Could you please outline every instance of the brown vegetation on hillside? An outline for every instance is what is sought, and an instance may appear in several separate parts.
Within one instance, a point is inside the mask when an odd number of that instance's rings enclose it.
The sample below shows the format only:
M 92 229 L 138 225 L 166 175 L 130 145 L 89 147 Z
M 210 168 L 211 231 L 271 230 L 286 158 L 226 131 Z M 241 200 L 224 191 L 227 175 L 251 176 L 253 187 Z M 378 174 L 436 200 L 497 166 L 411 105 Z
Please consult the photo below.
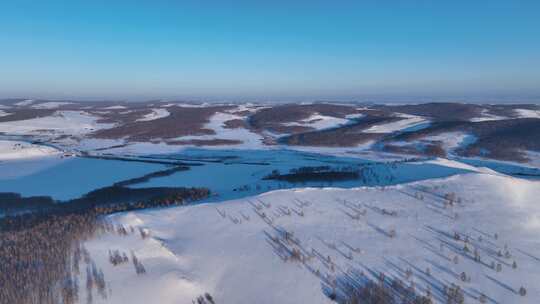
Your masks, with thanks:
M 463 148 L 456 151 L 459 155 L 466 156 L 481 156 L 495 159 L 515 161 L 527 161 L 524 151 L 540 151 L 540 119 L 530 118 L 522 118 L 520 119 L 515 119 L 484 121 L 477 122 L 459 121 L 436 122 L 424 129 L 415 131 L 402 133 L 387 139 L 385 142 L 391 145 L 391 141 L 407 141 L 420 140 L 425 137 L 435 135 L 451 132 L 464 132 L 476 136 L 476 141 Z
M 232 119 L 234 120 L 229 120 L 224 122 L 224 128 L 231 129 L 241 128 L 245 128 L 247 127 L 247 123 L 244 120 L 240 119 Z
M 152 139 L 172 139 L 183 136 L 194 135 L 211 135 L 215 134 L 214 130 L 204 128 L 204 124 L 209 122 L 210 117 L 217 112 L 227 110 L 231 106 L 211 106 L 207 107 L 171 107 L 167 108 L 170 114 L 169 116 L 151 121 L 135 121 L 111 128 L 98 131 L 92 134 L 98 138 L 103 138 L 114 139 L 125 138 L 131 141 L 148 141 Z
M 0 122 L 6 122 L 22 120 L 26 120 L 43 117 L 49 116 L 53 114 L 56 110 L 42 109 L 30 109 L 24 108 L 26 109 L 10 109 L 5 111 L 12 114 L 0 117 Z
M 374 125 L 387 123 L 404 119 L 400 117 L 371 115 L 366 115 L 366 116 L 354 123 L 330 129 L 308 132 L 286 136 L 280 139 L 280 142 L 289 145 L 312 146 L 341 147 L 351 147 L 373 140 L 378 140 L 384 137 L 387 134 L 381 133 L 367 133 L 362 131 Z
M 287 133 L 289 134 L 309 131 L 313 128 L 300 126 L 285 126 L 284 123 L 292 122 L 296 122 L 307 119 L 312 115 L 318 113 L 322 115 L 344 118 L 346 115 L 351 114 L 361 113 L 361 111 L 352 106 L 329 104 L 308 104 L 304 105 L 294 104 L 288 104 L 286 105 L 281 105 L 268 108 L 262 109 L 249 117 L 249 123 L 252 128 L 259 131 L 266 130 L 276 133 Z

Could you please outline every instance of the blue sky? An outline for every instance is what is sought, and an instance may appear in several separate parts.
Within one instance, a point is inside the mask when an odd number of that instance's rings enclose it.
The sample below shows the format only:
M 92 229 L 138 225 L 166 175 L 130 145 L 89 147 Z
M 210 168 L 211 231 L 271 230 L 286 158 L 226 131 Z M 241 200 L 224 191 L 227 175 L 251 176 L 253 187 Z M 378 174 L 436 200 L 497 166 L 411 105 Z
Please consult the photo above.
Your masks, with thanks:
M 434 98 L 526 100 L 540 97 L 540 1 L 389 1 L 316 1 L 203 1 L 12 1 L 0 0 L 0 97 L 14 97 L 138 99 L 158 98 L 247 99 L 396 99 Z

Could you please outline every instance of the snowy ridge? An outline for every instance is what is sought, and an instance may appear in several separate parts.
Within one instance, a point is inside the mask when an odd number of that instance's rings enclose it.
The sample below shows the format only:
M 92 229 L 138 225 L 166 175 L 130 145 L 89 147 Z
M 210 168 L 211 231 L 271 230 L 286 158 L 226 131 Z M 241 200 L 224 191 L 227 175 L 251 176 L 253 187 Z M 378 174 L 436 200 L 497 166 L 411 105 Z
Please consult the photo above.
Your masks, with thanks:
M 34 103 L 34 100 L 32 99 L 26 99 L 28 100 L 21 101 L 14 104 L 14 105 L 19 106 L 26 106 L 30 105 Z
M 425 294 L 429 288 L 434 303 L 444 303 L 443 286 L 455 283 L 462 287 L 467 304 L 477 302 L 482 294 L 493 303 L 535 303 L 540 295 L 540 286 L 534 283 L 540 279 L 540 243 L 537 236 L 540 231 L 540 208 L 534 199 L 540 195 L 538 183 L 502 176 L 472 173 L 448 178 L 382 188 L 324 189 L 307 188 L 274 191 L 253 198 L 210 204 L 117 214 L 109 218 L 116 224 L 144 228 L 150 237 L 143 240 L 137 233 L 126 236 L 105 236 L 86 245 L 104 272 L 112 292 L 106 303 L 147 303 L 149 294 L 158 303 L 187 303 L 207 291 L 219 303 L 332 303 L 325 294 L 331 284 L 356 271 L 374 279 L 382 271 L 388 278 L 400 278 L 407 286 L 413 282 L 418 293 Z M 129 252 L 133 249 L 148 273 L 136 276 L 132 265 L 112 267 L 107 260 L 107 249 Z M 302 258 L 296 261 L 291 255 L 291 249 L 300 250 Z M 520 286 L 526 288 L 527 296 L 519 296 Z M 284 232 L 290 233 L 288 242 Z M 474 259 L 477 252 L 480 262 Z
M 524 109 L 516 109 L 515 111 L 520 118 L 540 118 L 540 111 L 536 110 Z
M 390 133 L 402 130 L 407 128 L 411 128 L 429 122 L 422 117 L 418 116 L 404 114 L 400 114 L 399 118 L 400 117 L 404 117 L 404 119 L 398 121 L 382 124 L 374 125 L 369 128 L 364 130 L 363 132 L 370 133 Z
M 64 105 L 69 105 L 74 103 L 68 102 L 45 102 L 43 103 L 35 104 L 31 106 L 32 108 L 39 109 L 55 109 L 60 107 Z
M 498 120 L 508 119 L 508 117 L 501 116 L 490 114 L 488 110 L 484 109 L 481 112 L 481 116 L 473 118 L 470 120 L 473 122 L 489 121 Z
M 166 117 L 170 115 L 169 111 L 165 110 L 167 109 L 159 108 L 155 108 L 157 109 L 152 109 L 152 112 L 143 116 L 143 117 L 136 120 L 137 121 L 150 121 Z
M 98 118 L 84 111 L 56 111 L 54 115 L 26 120 L 21 120 L 5 122 L 0 123 L 0 131 L 12 135 L 37 135 L 47 133 L 63 134 L 76 135 L 80 135 L 92 132 L 98 129 L 112 126 L 112 124 L 101 124 L 97 123 Z
M 301 120 L 297 122 L 293 122 L 283 123 L 284 126 L 297 126 L 310 127 L 319 130 L 327 129 L 337 127 L 345 124 L 350 121 L 347 119 L 330 116 L 321 115 L 321 114 L 316 113 L 305 119 Z

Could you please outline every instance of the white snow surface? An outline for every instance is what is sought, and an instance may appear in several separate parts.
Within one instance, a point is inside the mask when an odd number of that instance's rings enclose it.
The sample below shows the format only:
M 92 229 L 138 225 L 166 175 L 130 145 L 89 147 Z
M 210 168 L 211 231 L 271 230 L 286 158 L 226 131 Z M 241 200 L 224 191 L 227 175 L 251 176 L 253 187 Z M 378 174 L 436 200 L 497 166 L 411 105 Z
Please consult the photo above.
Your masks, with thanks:
M 371 133 L 390 133 L 417 126 L 424 123 L 429 122 L 425 118 L 418 116 L 404 114 L 400 114 L 400 117 L 404 117 L 405 119 L 393 122 L 381 124 L 374 125 L 366 129 L 362 132 Z
M 268 108 L 267 106 L 256 105 L 252 103 L 247 103 L 243 104 L 239 104 L 236 108 L 226 111 L 229 113 L 240 112 L 247 111 L 251 113 L 254 113 L 261 109 Z
M 3 110 L 0 110 L 0 117 L 2 117 L 7 116 L 12 114 L 10 113 L 9 113 Z
M 237 119 L 245 119 L 241 116 L 229 113 L 217 112 L 211 117 L 209 122 L 205 124 L 203 128 L 207 129 L 211 129 L 215 131 L 216 135 L 188 136 L 178 137 L 177 140 L 194 140 L 192 139 L 205 140 L 220 139 L 239 140 L 243 142 L 241 144 L 231 145 L 210 146 L 206 146 L 206 148 L 217 148 L 221 149 L 225 148 L 248 149 L 261 149 L 265 148 L 262 142 L 262 136 L 243 127 L 230 129 L 225 127 L 224 123 L 227 121 Z
M 301 120 L 297 122 L 293 122 L 283 123 L 283 125 L 288 126 L 297 126 L 310 127 L 319 130 L 331 128 L 346 124 L 350 121 L 347 119 L 337 117 L 322 115 L 318 113 L 314 113 L 309 117 L 305 119 Z
M 35 104 L 31 106 L 32 108 L 39 109 L 55 109 L 65 105 L 74 104 L 70 102 L 45 102 L 43 103 Z
M 516 109 L 515 112 L 517 113 L 520 118 L 540 118 L 540 112 L 539 110 L 521 109 Z
M 508 117 L 501 116 L 490 114 L 488 110 L 487 109 L 483 109 L 481 113 L 481 116 L 473 118 L 470 120 L 473 122 L 489 121 L 498 120 L 508 119 Z
M 34 100 L 30 99 L 26 99 L 28 100 L 24 100 L 16 103 L 13 105 L 20 106 L 27 106 L 32 104 L 33 102 L 34 104 Z
M 472 142 L 476 141 L 476 137 L 474 135 L 463 132 L 448 132 L 435 135 L 427 136 L 422 138 L 422 140 L 433 141 L 440 141 L 445 151 L 450 152 L 454 152 L 456 149 L 465 147 Z
M 539 183 L 498 175 L 473 173 L 447 178 L 381 188 L 306 188 L 274 191 L 255 197 L 214 204 L 206 204 L 122 213 L 108 217 L 114 224 L 134 227 L 136 232 L 127 236 L 107 234 L 85 244 L 95 262 L 103 271 L 110 292 L 106 301 L 94 294 L 94 303 L 188 303 L 208 291 L 218 303 L 332 303 L 322 291 L 327 282 L 343 279 L 356 271 L 374 279 L 382 271 L 388 278 L 399 278 L 407 285 L 414 282 L 417 293 L 424 294 L 429 286 L 435 303 L 444 303 L 442 296 L 443 284 L 457 283 L 465 290 L 466 303 L 476 303 L 480 294 L 485 294 L 492 303 L 536 303 L 540 295 L 540 252 L 540 206 L 536 203 L 540 193 Z M 118 250 L 129 255 L 132 250 L 147 270 L 145 275 L 136 275 L 132 262 L 113 267 L 108 260 L 108 250 Z M 281 259 L 296 247 L 307 259 L 302 262 Z M 448 193 L 455 193 L 457 199 L 452 206 L 445 206 L 443 196 Z M 151 237 L 142 240 L 137 228 L 146 230 Z M 287 243 L 279 231 L 290 232 L 292 241 Z M 498 272 L 490 267 L 491 262 L 500 263 L 502 271 Z M 525 298 L 516 293 L 522 285 L 527 291 Z M 507 246 L 510 257 L 498 257 L 497 251 L 505 252 Z M 475 262 L 472 255 L 476 248 L 482 261 Z M 269 218 L 269 223 L 256 213 L 257 208 Z M 462 282 L 460 278 L 462 271 L 471 281 Z M 81 300 L 85 299 L 85 288 L 81 288 Z M 396 231 L 395 237 L 389 237 L 388 232 Z M 459 234 L 460 240 L 453 239 L 454 233 Z M 405 274 L 406 270 L 412 271 L 409 279 Z M 517 268 L 513 270 L 512 262 L 517 262 Z M 466 245 L 470 252 L 463 251 Z
M 0 140 L 0 161 L 12 160 L 42 157 L 54 155 L 61 153 L 56 149 L 51 147 L 39 145 L 31 144 L 26 142 L 18 141 L 14 141 Z M 0 168 L 2 167 L 0 164 Z
M 361 113 L 358 113 L 354 114 L 349 114 L 345 116 L 345 118 L 350 119 L 356 119 L 361 118 L 366 116 L 365 114 Z
M 170 115 L 170 113 L 167 109 L 161 108 L 154 108 L 156 109 L 152 109 L 152 112 L 143 116 L 143 117 L 136 120 L 137 121 L 150 121 L 166 117 Z
M 529 151 L 525 151 L 526 155 L 529 160 L 528 164 L 532 166 L 533 167 L 540 168 L 540 154 L 539 152 Z
M 80 135 L 92 132 L 100 128 L 112 127 L 112 124 L 100 124 L 96 122 L 99 118 L 83 111 L 56 111 L 53 115 L 49 116 L 24 120 L 4 122 L 0 123 L 0 132 L 12 135 L 37 135 L 47 133 L 59 134 Z
M 119 105 L 115 105 L 113 106 L 109 106 L 102 109 L 111 110 L 126 109 L 127 107 L 125 106 Z

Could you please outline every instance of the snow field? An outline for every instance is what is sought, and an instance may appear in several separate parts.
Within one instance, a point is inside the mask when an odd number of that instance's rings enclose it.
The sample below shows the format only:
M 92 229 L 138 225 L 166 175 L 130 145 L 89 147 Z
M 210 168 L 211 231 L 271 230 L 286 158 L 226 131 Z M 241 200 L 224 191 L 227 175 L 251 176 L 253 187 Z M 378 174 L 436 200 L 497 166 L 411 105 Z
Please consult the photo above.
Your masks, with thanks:
M 413 285 L 418 294 L 426 294 L 429 288 L 435 303 L 444 303 L 444 287 L 454 283 L 461 286 L 467 303 L 476 303 L 483 293 L 491 303 L 535 303 L 540 294 L 540 242 L 537 237 L 540 227 L 540 207 L 535 202 L 540 193 L 538 183 L 492 174 L 471 173 L 452 177 L 382 188 L 324 189 L 307 188 L 274 191 L 254 197 L 220 203 L 123 213 L 109 217 L 113 223 L 127 227 L 144 228 L 150 236 L 144 240 L 136 233 L 125 236 L 105 236 L 85 244 L 104 273 L 111 291 L 107 303 L 146 303 L 150 301 L 165 303 L 190 303 L 196 296 L 209 292 L 218 303 L 332 303 L 324 293 L 334 288 L 339 297 L 342 293 L 340 282 L 359 273 L 374 280 L 382 271 L 388 279 L 401 279 L 406 286 Z M 136 275 L 132 264 L 112 267 L 107 260 L 107 249 L 135 253 L 146 269 L 146 275 Z M 525 297 L 517 293 L 522 286 L 528 291 Z
M 112 127 L 112 124 L 100 124 L 96 122 L 99 118 L 83 111 L 56 111 L 53 115 L 49 116 L 25 120 L 4 122 L 0 123 L 0 132 L 12 135 L 31 135 L 54 134 L 83 135 L 94 131 L 100 128 Z
M 49 156 L 56 155 L 61 152 L 51 147 L 39 145 L 31 144 L 26 142 L 18 141 L 10 141 L 0 140 L 0 161 L 14 160 L 23 159 L 43 157 Z

